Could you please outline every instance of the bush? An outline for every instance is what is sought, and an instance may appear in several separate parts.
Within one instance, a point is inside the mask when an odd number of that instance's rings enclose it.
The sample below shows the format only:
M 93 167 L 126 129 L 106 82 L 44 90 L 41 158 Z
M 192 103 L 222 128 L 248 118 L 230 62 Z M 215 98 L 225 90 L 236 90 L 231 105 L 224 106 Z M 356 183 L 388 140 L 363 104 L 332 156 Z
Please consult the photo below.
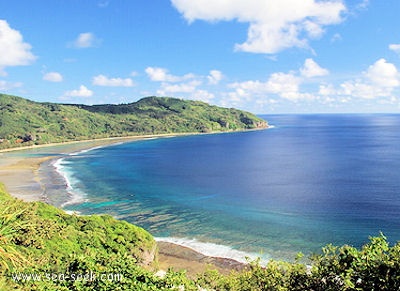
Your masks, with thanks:
M 0 184 L 0 290 L 202 290 L 263 290 L 400 290 L 400 243 L 390 246 L 385 236 L 371 237 L 369 242 L 359 249 L 346 245 L 340 247 L 329 245 L 323 248 L 321 254 L 310 256 L 311 266 L 301 263 L 301 253 L 292 263 L 272 260 L 265 266 L 261 266 L 258 261 L 250 262 L 243 271 L 233 271 L 228 275 L 223 275 L 212 269 L 198 275 L 196 279 L 190 279 L 185 272 L 176 272 L 170 268 L 164 278 L 157 277 L 149 268 L 143 268 L 143 254 L 152 252 L 155 248 L 155 241 L 147 231 L 126 222 L 116 220 L 110 216 L 81 216 L 68 215 L 61 210 L 39 202 L 27 203 L 10 197 Z M 37 274 L 48 280 L 33 280 Z M 97 280 L 90 280 L 90 274 L 96 274 Z M 102 280 L 98 279 L 101 274 L 108 275 Z

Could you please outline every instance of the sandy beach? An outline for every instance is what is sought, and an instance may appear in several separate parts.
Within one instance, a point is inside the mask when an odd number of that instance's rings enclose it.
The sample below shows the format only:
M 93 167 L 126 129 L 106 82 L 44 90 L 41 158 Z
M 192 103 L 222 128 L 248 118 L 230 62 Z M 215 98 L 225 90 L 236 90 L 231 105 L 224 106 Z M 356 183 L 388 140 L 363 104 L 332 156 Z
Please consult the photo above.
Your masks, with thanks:
M 95 147 L 111 145 L 117 143 L 148 138 L 153 138 L 158 136 L 145 136 L 143 137 L 138 137 L 107 139 L 88 141 L 76 142 L 65 144 L 39 146 L 26 149 L 17 149 L 4 151 L 0 151 L 0 182 L 4 184 L 8 192 L 13 196 L 28 202 L 33 201 L 41 201 L 46 202 L 46 197 L 43 195 L 45 186 L 41 180 L 38 172 L 41 164 L 52 159 L 56 159 L 67 153 L 75 152 Z M 158 242 L 159 253 L 158 260 L 160 269 L 165 270 L 172 268 L 175 270 L 186 270 L 188 275 L 193 277 L 211 267 L 217 269 L 223 273 L 228 273 L 232 270 L 239 270 L 244 268 L 244 264 L 231 259 L 206 256 L 187 247 L 165 242 Z M 39 150 L 40 155 L 28 154 L 33 150 Z M 162 135 L 163 138 L 171 135 Z
M 0 182 L 4 183 L 8 192 L 13 196 L 28 202 L 33 201 L 44 201 L 42 185 L 40 183 L 37 172 L 39 168 L 40 164 L 55 157 L 28 158 L 24 159 L 16 158 L 5 158 L 4 155 L 0 155 L 1 160 L 0 171 Z
M 49 144 L 29 147 L 0 150 L 0 182 L 4 183 L 8 192 L 13 196 L 26 201 L 44 201 L 43 192 L 43 188 L 38 173 L 40 165 L 45 162 L 52 159 L 56 159 L 64 154 L 75 152 L 100 146 L 104 146 L 125 141 L 137 140 L 141 137 L 133 137 L 129 138 L 115 138 L 87 141 L 71 142 L 60 144 Z M 34 155 L 38 152 L 38 156 Z

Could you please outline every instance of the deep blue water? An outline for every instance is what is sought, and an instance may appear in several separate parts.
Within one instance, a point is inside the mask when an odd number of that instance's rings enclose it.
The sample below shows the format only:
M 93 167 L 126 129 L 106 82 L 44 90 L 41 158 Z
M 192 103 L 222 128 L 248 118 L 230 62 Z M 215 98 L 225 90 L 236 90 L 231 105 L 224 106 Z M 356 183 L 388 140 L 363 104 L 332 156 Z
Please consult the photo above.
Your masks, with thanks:
M 238 250 L 258 253 L 265 257 L 292 259 L 298 251 L 308 254 L 319 251 L 326 243 L 361 245 L 368 241 L 368 236 L 376 236 L 381 230 L 392 243 L 400 239 L 400 115 L 375 114 L 371 115 L 273 115 L 263 116 L 275 128 L 259 131 L 153 139 L 121 144 L 92 150 L 67 157 L 58 163 L 58 167 L 68 178 L 75 203 L 65 205 L 66 209 L 85 213 L 106 213 L 142 226 L 156 236 L 189 239 L 229 246 Z

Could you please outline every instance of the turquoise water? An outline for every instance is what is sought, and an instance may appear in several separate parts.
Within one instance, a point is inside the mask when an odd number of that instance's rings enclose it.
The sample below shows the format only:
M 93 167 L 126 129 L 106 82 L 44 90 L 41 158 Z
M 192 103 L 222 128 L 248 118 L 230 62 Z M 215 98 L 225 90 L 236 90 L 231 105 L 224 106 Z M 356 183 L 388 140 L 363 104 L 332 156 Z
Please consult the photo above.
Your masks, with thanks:
M 236 257 L 251 253 L 267 258 L 292 259 L 298 251 L 308 254 L 318 252 L 326 243 L 361 245 L 368 241 L 368 236 L 377 235 L 382 230 L 392 243 L 400 239 L 400 115 L 272 115 L 264 117 L 275 127 L 267 130 L 236 133 L 164 138 L 132 142 L 80 152 L 64 157 L 54 165 L 67 181 L 58 184 L 58 188 L 66 188 L 69 195 L 51 199 L 68 210 L 77 211 L 84 214 L 106 213 L 144 227 L 158 238 L 188 245 L 216 255 Z

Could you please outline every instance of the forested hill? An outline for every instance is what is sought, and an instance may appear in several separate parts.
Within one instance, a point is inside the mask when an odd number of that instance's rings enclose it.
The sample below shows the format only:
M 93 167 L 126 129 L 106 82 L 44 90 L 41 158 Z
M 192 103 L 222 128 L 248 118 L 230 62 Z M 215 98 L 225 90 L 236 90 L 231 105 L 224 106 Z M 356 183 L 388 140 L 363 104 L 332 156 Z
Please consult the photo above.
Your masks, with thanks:
M 267 127 L 267 122 L 250 113 L 235 109 L 212 106 L 200 101 L 192 101 L 166 97 L 147 97 L 133 103 L 116 105 L 109 104 L 92 106 L 75 104 L 41 103 L 14 96 L 0 94 L 0 149 L 22 145 L 41 144 L 77 140 L 150 134 L 197 132 L 232 131 Z

